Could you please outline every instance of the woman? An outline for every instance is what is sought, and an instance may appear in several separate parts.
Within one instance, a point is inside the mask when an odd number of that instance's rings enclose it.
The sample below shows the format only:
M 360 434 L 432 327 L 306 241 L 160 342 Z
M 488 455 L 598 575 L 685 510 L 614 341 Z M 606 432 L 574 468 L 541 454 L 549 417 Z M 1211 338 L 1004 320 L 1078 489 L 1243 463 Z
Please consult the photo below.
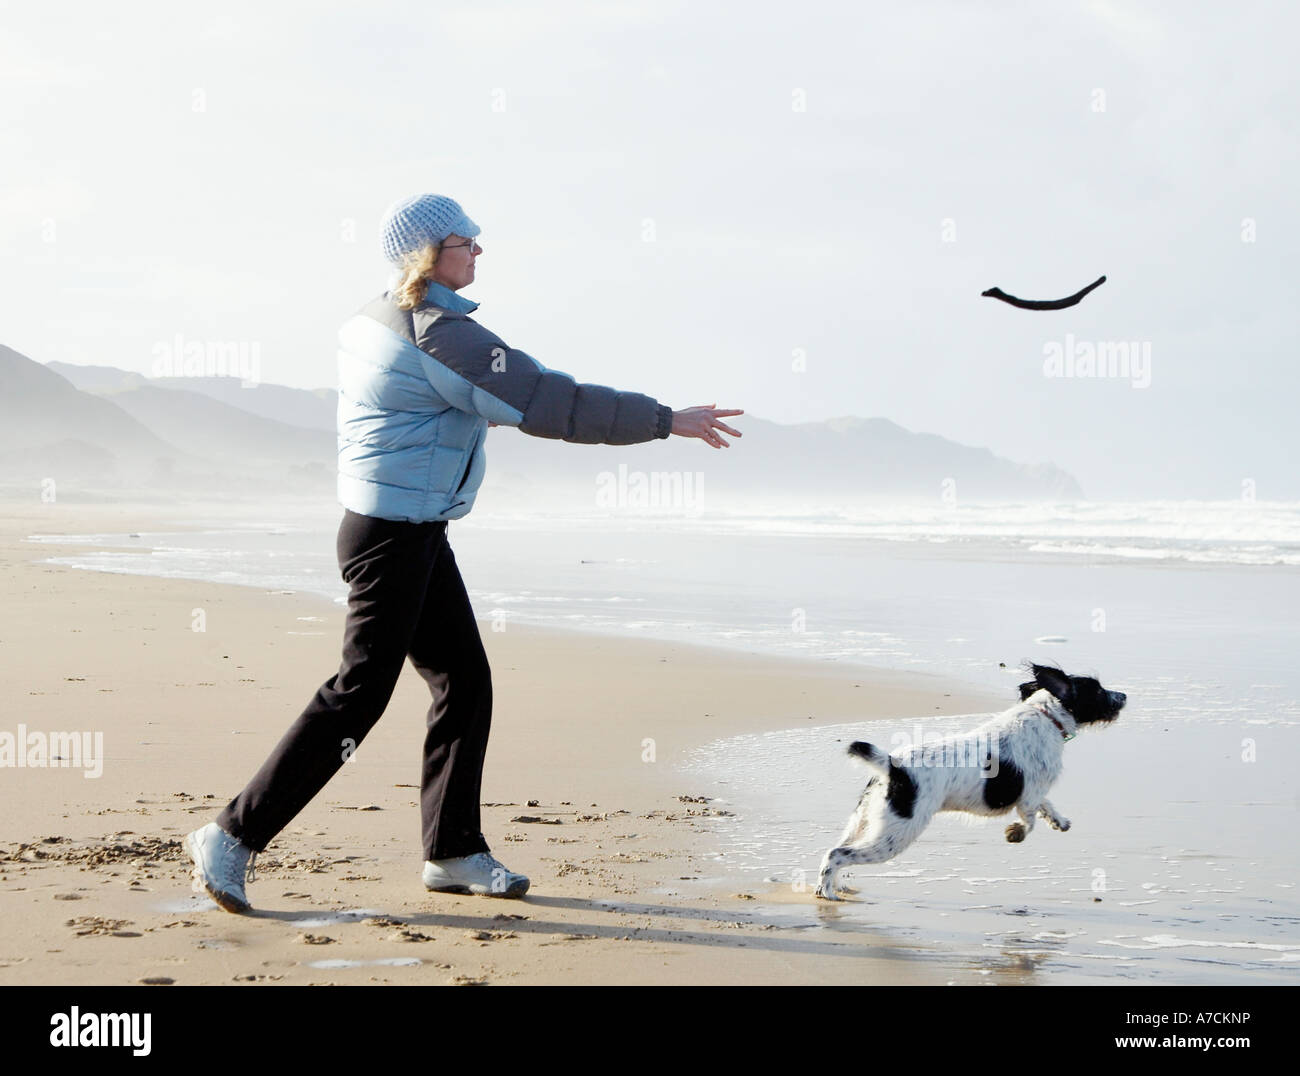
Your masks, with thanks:
M 744 412 L 699 406 L 676 412 L 648 396 L 585 383 L 546 368 L 468 317 L 479 305 L 455 294 L 474 281 L 480 229 L 451 198 L 426 193 L 394 204 L 385 215 L 381 234 L 385 256 L 396 268 L 387 291 L 348 320 L 339 331 L 339 500 L 345 510 L 336 541 L 340 571 L 350 588 L 341 667 L 321 688 L 243 791 L 209 824 L 187 835 L 184 844 L 195 863 L 194 882 L 229 912 L 249 912 L 244 881 L 253 879 L 254 859 L 341 767 L 385 710 L 407 657 L 427 683 L 434 698 L 427 717 L 421 793 L 425 888 L 520 898 L 530 881 L 493 858 L 479 826 L 480 782 L 490 723 L 492 692 L 489 666 L 467 594 L 447 539 L 447 523 L 470 512 L 485 469 L 483 442 L 488 426 L 511 425 L 528 434 L 580 443 L 635 444 L 675 434 L 729 447 L 716 430 L 742 436 L 718 419 Z

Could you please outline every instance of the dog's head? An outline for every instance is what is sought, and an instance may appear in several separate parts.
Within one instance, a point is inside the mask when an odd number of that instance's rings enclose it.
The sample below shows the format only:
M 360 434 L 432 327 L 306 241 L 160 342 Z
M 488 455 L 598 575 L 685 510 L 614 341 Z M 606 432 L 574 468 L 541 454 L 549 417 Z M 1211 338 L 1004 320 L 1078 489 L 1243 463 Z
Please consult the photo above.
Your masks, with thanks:
M 1125 705 L 1127 695 L 1106 689 L 1093 677 L 1069 676 L 1058 668 L 1030 663 L 1026 666 L 1032 671 L 1033 679 L 1018 685 L 1022 702 L 1039 689 L 1044 689 L 1054 696 L 1073 717 L 1078 725 L 1112 722 Z

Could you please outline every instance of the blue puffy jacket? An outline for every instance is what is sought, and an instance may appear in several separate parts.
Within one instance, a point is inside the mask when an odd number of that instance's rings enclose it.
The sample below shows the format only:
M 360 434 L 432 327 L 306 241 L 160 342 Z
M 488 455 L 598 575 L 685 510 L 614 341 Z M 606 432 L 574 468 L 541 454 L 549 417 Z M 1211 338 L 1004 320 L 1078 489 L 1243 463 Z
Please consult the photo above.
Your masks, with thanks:
M 647 395 L 576 382 L 570 375 L 548 369 L 524 352 L 511 347 L 468 315 L 479 306 L 438 283 L 431 283 L 422 304 L 409 312 L 398 308 L 387 291 L 349 318 L 339 330 L 338 502 L 357 513 L 385 519 L 418 522 L 461 518 L 471 510 L 485 470 L 484 442 L 489 421 L 534 435 L 580 443 L 635 444 L 669 436 L 673 411 Z

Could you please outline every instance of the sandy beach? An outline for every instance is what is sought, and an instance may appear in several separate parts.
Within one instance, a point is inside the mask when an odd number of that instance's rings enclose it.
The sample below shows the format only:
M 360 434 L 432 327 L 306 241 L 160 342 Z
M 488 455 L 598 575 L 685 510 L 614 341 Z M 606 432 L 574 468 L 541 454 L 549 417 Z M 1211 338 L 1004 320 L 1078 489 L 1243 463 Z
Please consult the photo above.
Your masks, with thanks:
M 337 669 L 344 610 L 319 595 L 95 572 L 39 563 L 61 547 L 22 541 L 30 533 L 130 532 L 174 526 L 175 512 L 151 505 L 5 503 L 0 548 L 6 616 L 0 631 L 6 674 L 3 730 L 102 736 L 101 768 L 33 764 L 0 770 L 0 984 L 267 983 L 539 984 L 989 983 L 988 970 L 960 967 L 847 924 L 833 933 L 809 930 L 837 913 L 806 893 L 777 893 L 760 916 L 755 893 L 718 877 L 719 849 L 709 823 L 727 808 L 676 768 L 690 750 L 720 737 L 885 717 L 981 712 L 1002 708 L 1007 700 L 935 675 L 872 670 L 669 643 L 480 622 L 494 673 L 494 726 L 484 777 L 484 830 L 497 855 L 534 884 L 522 902 L 426 893 L 419 882 L 418 753 L 428 701 L 425 687 L 408 665 L 385 716 L 339 775 L 259 858 L 249 893 L 256 914 L 232 917 L 192 891 L 181 840 L 237 792 L 315 691 Z M 809 852 L 821 850 L 829 834 L 808 833 Z M 1025 981 L 1013 968 L 995 973 L 993 981 Z

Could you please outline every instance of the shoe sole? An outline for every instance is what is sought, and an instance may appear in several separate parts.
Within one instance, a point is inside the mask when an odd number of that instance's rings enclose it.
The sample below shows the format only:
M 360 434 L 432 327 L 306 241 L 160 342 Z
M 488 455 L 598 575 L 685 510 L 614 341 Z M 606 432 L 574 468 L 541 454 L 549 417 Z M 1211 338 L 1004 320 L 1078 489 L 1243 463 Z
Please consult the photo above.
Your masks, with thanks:
M 517 883 L 499 892 L 483 886 L 468 886 L 461 884 L 451 884 L 443 886 L 424 886 L 428 892 L 440 892 L 467 895 L 480 895 L 511 899 L 517 899 L 523 897 L 529 889 L 529 883 L 526 881 L 522 883 Z
M 200 855 L 191 839 L 193 834 L 187 834 L 183 841 L 184 848 L 196 865 L 191 873 L 194 879 L 200 882 L 211 899 L 222 909 L 233 914 L 246 914 L 252 911 L 249 904 L 209 884 L 203 874 Z

